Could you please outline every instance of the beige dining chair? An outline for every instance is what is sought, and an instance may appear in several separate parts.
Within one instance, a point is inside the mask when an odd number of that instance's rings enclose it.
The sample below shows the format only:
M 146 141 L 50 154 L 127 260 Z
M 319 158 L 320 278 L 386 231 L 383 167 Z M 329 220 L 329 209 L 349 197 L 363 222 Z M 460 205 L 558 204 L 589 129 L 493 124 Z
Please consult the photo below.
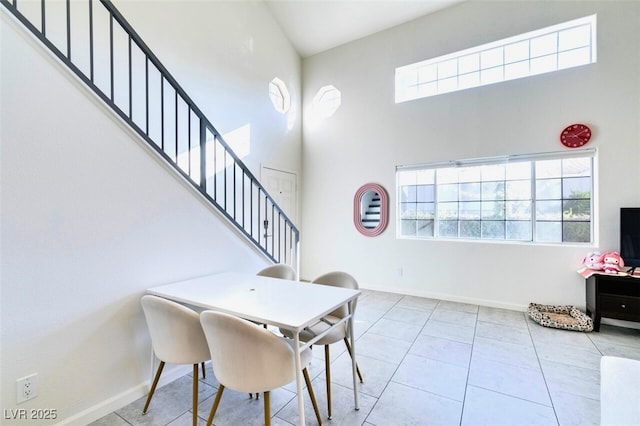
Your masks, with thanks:
M 180 304 L 157 296 L 147 295 L 142 297 L 141 302 L 148 326 L 153 349 L 160 362 L 142 413 L 146 414 L 160 377 L 166 363 L 177 364 L 193 364 L 193 393 L 192 397 L 193 425 L 197 425 L 198 387 L 198 365 L 202 363 L 204 372 L 204 362 L 210 359 L 210 350 L 203 331 L 198 313 Z
M 225 388 L 247 393 L 264 393 L 264 417 L 265 425 L 269 426 L 271 421 L 270 408 L 270 391 L 292 382 L 296 377 L 293 341 L 278 336 L 267 330 L 249 321 L 224 313 L 213 311 L 203 311 L 199 317 L 210 348 L 213 370 L 219 385 L 206 425 L 211 425 Z M 306 349 L 301 354 L 302 370 L 311 401 L 319 424 L 322 424 L 320 415 L 307 368 L 311 358 L 310 350 Z
M 315 345 L 324 345 L 325 366 L 328 418 L 332 419 L 331 388 L 330 357 L 329 345 L 340 341 L 344 341 L 349 355 L 353 357 L 349 340 L 349 331 L 348 322 L 345 322 L 331 331 L 316 342 Z M 325 331 L 333 324 L 348 315 L 348 306 L 344 305 L 332 312 L 320 322 L 313 326 L 306 328 L 301 332 L 299 337 L 301 341 L 305 342 L 310 340 L 319 334 Z M 335 271 L 318 276 L 311 283 L 344 288 L 355 289 L 359 289 L 359 285 L 353 276 L 345 272 Z M 288 330 L 280 329 L 281 334 L 293 339 L 292 333 Z M 363 377 L 356 362 L 356 368 L 359 379 L 363 383 Z M 356 298 L 352 305 L 354 315 L 357 302 Z
M 290 266 L 286 264 L 273 264 L 259 271 L 256 275 L 274 278 L 292 280 L 297 280 L 296 271 Z M 267 328 L 267 324 L 263 324 L 263 328 Z
M 294 269 L 290 266 L 286 264 L 275 264 L 267 267 L 259 271 L 256 275 L 261 276 L 276 278 L 292 280 L 296 280 L 296 273 Z

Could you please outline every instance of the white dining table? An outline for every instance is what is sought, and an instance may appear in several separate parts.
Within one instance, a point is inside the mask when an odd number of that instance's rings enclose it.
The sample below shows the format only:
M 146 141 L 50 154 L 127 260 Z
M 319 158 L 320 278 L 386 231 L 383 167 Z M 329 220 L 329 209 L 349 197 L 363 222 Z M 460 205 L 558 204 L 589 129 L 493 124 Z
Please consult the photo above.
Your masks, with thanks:
M 199 308 L 223 312 L 256 322 L 290 330 L 294 337 L 294 345 L 299 422 L 301 426 L 305 425 L 302 368 L 300 355 L 301 351 L 309 347 L 335 327 L 348 322 L 350 340 L 352 351 L 352 368 L 355 410 L 359 409 L 356 375 L 356 357 L 353 320 L 353 305 L 361 290 L 350 289 L 261 276 L 247 273 L 225 272 L 159 286 L 147 289 L 147 293 Z M 337 308 L 347 304 L 349 315 L 309 342 L 300 342 L 299 335 L 300 331 L 317 323 Z

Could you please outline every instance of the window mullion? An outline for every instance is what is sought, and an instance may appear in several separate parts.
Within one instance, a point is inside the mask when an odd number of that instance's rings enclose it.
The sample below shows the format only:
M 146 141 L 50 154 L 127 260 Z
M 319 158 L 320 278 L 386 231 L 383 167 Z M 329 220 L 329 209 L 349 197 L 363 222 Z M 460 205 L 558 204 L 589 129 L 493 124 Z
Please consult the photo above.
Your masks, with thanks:
M 531 175 L 530 179 L 531 191 L 531 241 L 534 242 L 536 241 L 537 215 L 537 207 L 536 178 L 536 161 L 531 161 Z
M 415 211 L 413 233 L 408 222 L 404 224 L 405 228 L 397 233 L 398 237 L 411 236 L 419 238 L 493 240 L 528 242 L 587 243 L 593 241 L 594 182 L 595 150 L 582 150 L 567 156 L 565 152 L 533 154 L 527 159 L 520 157 L 508 167 L 509 159 L 503 161 L 502 176 L 487 174 L 488 185 L 483 187 L 484 169 L 476 170 L 471 169 L 500 163 L 497 158 L 488 158 L 485 165 L 480 159 L 468 161 L 456 161 L 420 166 L 399 166 L 395 169 L 400 173 L 413 175 L 415 198 L 411 200 L 411 207 L 402 205 L 402 194 L 398 196 L 399 221 L 397 226 L 402 226 L 402 212 Z M 420 226 L 428 223 L 434 228 L 427 235 Z M 399 181 L 399 187 L 408 184 L 406 176 Z M 571 209 L 570 218 L 564 215 L 564 208 Z M 428 170 L 428 177 L 418 177 Z M 589 205 L 584 204 L 588 197 Z
M 395 75 L 396 103 L 437 95 L 448 92 L 466 89 L 550 72 L 559 71 L 560 67 L 560 34 L 567 29 L 578 27 L 591 28 L 588 47 L 590 51 L 586 58 L 572 55 L 566 58 L 569 62 L 565 63 L 562 69 L 582 66 L 596 62 L 596 14 L 585 17 L 477 46 L 415 63 L 397 67 Z M 529 42 L 529 57 L 518 59 L 528 63 L 528 72 L 517 72 L 510 76 L 506 75 L 506 57 L 505 46 L 525 41 Z M 459 59 L 475 54 L 479 55 L 478 78 L 476 82 L 469 82 L 464 87 L 460 87 L 460 72 Z M 555 67 L 546 64 L 545 57 L 551 55 L 552 45 L 549 50 L 543 44 L 534 52 L 531 46 L 531 40 L 546 43 L 541 39 L 552 34 L 556 36 L 555 55 Z M 456 88 L 451 88 L 441 82 L 448 78 L 453 78 L 446 69 L 442 74 L 438 66 L 456 60 L 457 72 L 455 76 L 456 82 Z M 502 47 L 502 64 L 497 64 L 492 57 L 487 57 L 482 61 L 482 54 L 489 52 Z M 582 47 L 581 40 L 575 38 L 565 41 L 564 52 Z M 422 80 L 420 74 L 422 70 L 427 70 L 430 66 L 435 66 L 435 80 L 428 79 Z M 435 89 L 421 91 L 421 87 L 430 83 L 435 85 Z M 502 71 L 501 76 L 497 77 L 491 71 L 498 71 L 499 67 Z M 414 78 L 418 81 L 415 90 L 411 90 Z M 486 81 L 481 75 L 487 74 Z

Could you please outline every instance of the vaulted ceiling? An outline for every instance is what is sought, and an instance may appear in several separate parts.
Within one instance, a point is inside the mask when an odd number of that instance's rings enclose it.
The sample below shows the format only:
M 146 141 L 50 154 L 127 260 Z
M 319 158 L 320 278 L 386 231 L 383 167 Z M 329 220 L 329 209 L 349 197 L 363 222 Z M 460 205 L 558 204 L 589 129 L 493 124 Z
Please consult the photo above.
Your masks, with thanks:
M 415 19 L 459 3 L 465 0 L 264 0 L 284 32 L 302 57 L 307 57 L 346 43 Z

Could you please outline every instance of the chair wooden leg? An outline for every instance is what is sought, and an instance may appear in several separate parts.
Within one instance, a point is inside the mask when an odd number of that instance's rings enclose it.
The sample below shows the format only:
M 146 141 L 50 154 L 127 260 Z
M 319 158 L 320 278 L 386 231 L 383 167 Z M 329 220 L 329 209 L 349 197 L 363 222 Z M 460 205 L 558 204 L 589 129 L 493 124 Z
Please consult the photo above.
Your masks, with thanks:
M 202 375 L 203 379 L 206 379 L 206 373 L 205 366 L 205 362 L 202 362 L 201 367 L 202 365 Z
M 193 413 L 192 418 L 192 422 L 193 426 L 197 426 L 198 412 L 197 414 L 198 400 L 198 384 L 199 380 L 198 376 L 199 370 L 199 366 L 197 363 L 193 365 L 193 382 L 192 409 Z
M 270 420 L 270 392 L 265 390 L 264 395 L 264 410 L 265 426 L 269 426 L 271 425 Z
M 155 377 L 150 390 L 145 404 L 142 412 L 143 416 L 147 411 L 151 400 L 154 393 L 159 380 L 161 374 L 165 365 L 165 361 L 160 361 Z
M 330 362 L 330 354 L 329 345 L 325 345 L 325 363 L 326 383 L 327 401 L 328 415 L 328 419 L 332 419 L 332 415 L 331 392 L 331 385 Z
M 207 422 L 207 426 L 211 426 L 216 412 L 222 396 L 222 394 L 225 388 L 222 384 L 219 384 L 218 390 L 211 409 Z
M 350 356 L 350 357 L 354 358 L 353 357 L 350 344 L 347 338 L 345 336 L 344 340 L 347 350 Z M 363 378 L 358 365 L 356 361 L 356 370 L 361 383 L 363 383 Z
M 319 425 L 322 425 L 322 421 L 313 389 L 307 368 L 304 368 L 303 371 L 304 378 L 307 386 L 308 391 L 317 420 Z

